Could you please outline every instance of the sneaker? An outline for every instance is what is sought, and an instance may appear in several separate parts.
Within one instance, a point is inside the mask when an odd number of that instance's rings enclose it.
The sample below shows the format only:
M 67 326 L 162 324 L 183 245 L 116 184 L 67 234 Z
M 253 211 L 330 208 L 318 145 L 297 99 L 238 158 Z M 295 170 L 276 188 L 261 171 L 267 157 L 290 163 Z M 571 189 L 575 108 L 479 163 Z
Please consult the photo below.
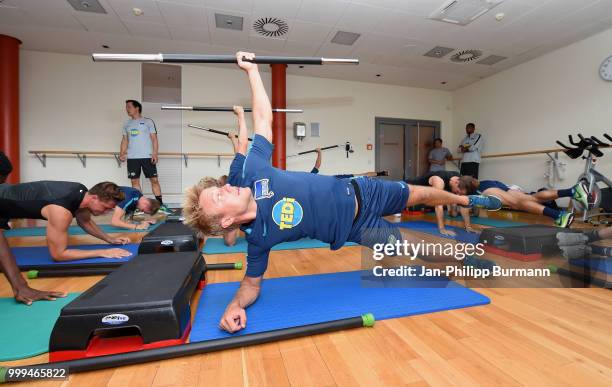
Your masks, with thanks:
M 502 208 L 502 201 L 498 197 L 491 195 L 469 195 L 469 207 L 484 208 L 490 211 L 496 211 Z
M 582 233 L 559 232 L 555 235 L 558 241 L 558 247 L 564 246 L 583 245 L 588 244 L 588 237 Z
M 569 228 L 569 227 L 572 223 L 574 219 L 574 214 L 570 212 L 561 212 L 561 213 L 557 219 L 555 220 L 554 225 L 561 228 Z
M 168 208 L 164 205 L 161 205 L 158 212 L 167 215 L 174 213 Z
M 577 259 L 586 258 L 590 256 L 591 252 L 591 248 L 586 245 L 574 245 L 572 246 L 562 246 L 561 248 L 563 255 L 566 259 Z
M 575 200 L 582 205 L 584 209 L 588 209 L 589 207 L 588 196 L 588 190 L 584 182 L 580 182 L 577 184 L 572 188 L 573 192 L 573 199 Z

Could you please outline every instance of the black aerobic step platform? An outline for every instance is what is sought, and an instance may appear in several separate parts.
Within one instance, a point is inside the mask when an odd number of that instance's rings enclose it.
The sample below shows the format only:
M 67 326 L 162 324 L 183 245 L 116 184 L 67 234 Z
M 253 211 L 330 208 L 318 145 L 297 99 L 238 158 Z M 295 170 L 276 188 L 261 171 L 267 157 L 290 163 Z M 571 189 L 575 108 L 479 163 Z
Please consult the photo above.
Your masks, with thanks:
M 523 226 L 496 228 L 488 228 L 483 230 L 480 235 L 480 243 L 485 244 L 485 249 L 492 253 L 523 261 L 532 261 L 540 259 L 543 255 L 552 254 L 559 252 L 556 236 L 557 232 L 579 232 L 581 231 L 560 228 L 551 226 L 541 225 L 528 225 Z
M 198 251 L 198 240 L 195 234 L 190 228 L 179 222 L 166 222 L 158 227 L 143 238 L 138 250 L 138 254 L 146 254 L 170 252 Z
M 49 361 L 58 361 L 140 350 L 185 343 L 190 330 L 190 300 L 203 275 L 205 263 L 198 251 L 139 255 L 116 270 L 63 308 L 51 334 L 49 349 Z

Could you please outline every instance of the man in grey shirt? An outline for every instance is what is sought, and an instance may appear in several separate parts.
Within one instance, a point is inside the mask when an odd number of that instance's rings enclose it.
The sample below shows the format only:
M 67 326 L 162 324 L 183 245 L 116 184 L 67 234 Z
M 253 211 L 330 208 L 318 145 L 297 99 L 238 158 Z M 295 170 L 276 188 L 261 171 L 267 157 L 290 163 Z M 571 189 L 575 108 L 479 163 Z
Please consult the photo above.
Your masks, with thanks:
M 466 126 L 466 134 L 457 150 L 463 154 L 460 171 L 461 175 L 471 176 L 476 179 L 478 179 L 479 167 L 484 140 L 481 134 L 475 134 L 475 123 L 468 123 Z
M 154 194 L 156 198 L 161 204 L 159 211 L 167 214 L 171 212 L 163 205 L 161 189 L 158 178 L 156 165 L 158 161 L 158 143 L 157 132 L 154 121 L 142 116 L 142 106 L 137 100 L 126 100 L 126 111 L 130 119 L 124 124 L 120 152 L 120 160 L 125 161 L 127 158 L 127 163 L 128 177 L 131 181 L 132 187 L 142 192 L 140 184 L 140 179 L 141 169 L 144 173 L 145 177 L 149 179 Z
M 429 153 L 428 159 L 430 164 L 429 172 L 445 171 L 446 160 L 452 160 L 452 155 L 450 151 L 446 148 L 442 146 L 442 138 L 435 138 L 433 143 L 434 147 Z

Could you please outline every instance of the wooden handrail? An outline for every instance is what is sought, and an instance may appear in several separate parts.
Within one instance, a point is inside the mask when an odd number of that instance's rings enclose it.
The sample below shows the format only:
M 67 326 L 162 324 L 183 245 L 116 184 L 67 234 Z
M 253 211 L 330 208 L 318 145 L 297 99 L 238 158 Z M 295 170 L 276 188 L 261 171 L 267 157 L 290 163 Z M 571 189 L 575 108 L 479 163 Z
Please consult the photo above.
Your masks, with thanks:
M 119 157 L 119 152 L 95 151 L 56 150 L 30 150 L 28 153 L 35 156 L 45 168 L 46 164 L 47 156 L 76 156 L 85 168 L 86 165 L 87 156 L 98 157 L 114 157 L 119 167 L 120 167 L 122 162 Z M 217 157 L 219 167 L 220 165 L 220 159 L 225 158 L 234 157 L 234 154 L 230 153 L 191 152 L 159 152 L 157 156 L 164 157 L 178 157 L 183 158 L 185 166 L 188 167 L 188 158 L 202 158 Z
M 542 154 L 563 152 L 567 150 L 564 148 L 552 148 L 554 149 L 550 149 L 531 151 L 506 153 L 503 153 L 486 155 L 482 155 L 481 158 L 496 158 L 503 157 L 522 156 L 527 155 Z M 599 146 L 600 149 L 610 148 L 612 146 L 605 146 L 601 145 L 603 146 Z M 453 160 L 458 161 L 462 160 L 461 156 L 456 158 L 453 158 Z
M 111 156 L 118 155 L 119 152 L 91 151 L 69 151 L 47 150 L 32 150 L 27 153 L 34 155 L 38 154 L 57 155 L 78 155 L 107 156 Z M 232 157 L 235 155 L 231 153 L 201 153 L 179 152 L 159 152 L 158 155 L 161 156 L 181 156 L 186 155 L 190 157 L 198 156 L 203 157 L 215 157 L 219 156 L 224 157 Z

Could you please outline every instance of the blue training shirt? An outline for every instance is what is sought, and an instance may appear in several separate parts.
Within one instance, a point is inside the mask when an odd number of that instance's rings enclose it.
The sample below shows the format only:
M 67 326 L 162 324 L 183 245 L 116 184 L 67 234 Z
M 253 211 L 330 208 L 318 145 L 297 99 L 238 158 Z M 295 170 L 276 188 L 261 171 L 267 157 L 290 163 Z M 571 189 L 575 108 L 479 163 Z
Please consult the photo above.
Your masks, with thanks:
M 119 188 L 121 192 L 123 192 L 125 196 L 124 200 L 118 203 L 117 206 L 122 209 L 127 213 L 133 213 L 137 208 L 137 201 L 144 195 L 140 191 L 131 187 L 121 186 Z
M 330 244 L 331 249 L 336 250 L 343 246 L 347 239 L 351 229 L 355 212 L 355 195 L 353 187 L 349 180 L 305 172 L 286 171 L 272 167 L 270 160 L 274 146 L 262 136 L 256 135 L 250 150 L 243 165 L 241 187 L 249 187 L 257 204 L 257 216 L 251 223 L 242 225 L 241 230 L 245 232 L 248 245 L 246 276 L 258 277 L 263 275 L 267 268 L 269 252 L 273 246 L 282 242 L 293 241 L 306 237 L 317 239 Z
M 243 167 L 246 156 L 240 153 L 236 153 L 234 158 L 230 166 L 227 181 L 230 185 L 235 186 L 242 186 L 241 184 Z

